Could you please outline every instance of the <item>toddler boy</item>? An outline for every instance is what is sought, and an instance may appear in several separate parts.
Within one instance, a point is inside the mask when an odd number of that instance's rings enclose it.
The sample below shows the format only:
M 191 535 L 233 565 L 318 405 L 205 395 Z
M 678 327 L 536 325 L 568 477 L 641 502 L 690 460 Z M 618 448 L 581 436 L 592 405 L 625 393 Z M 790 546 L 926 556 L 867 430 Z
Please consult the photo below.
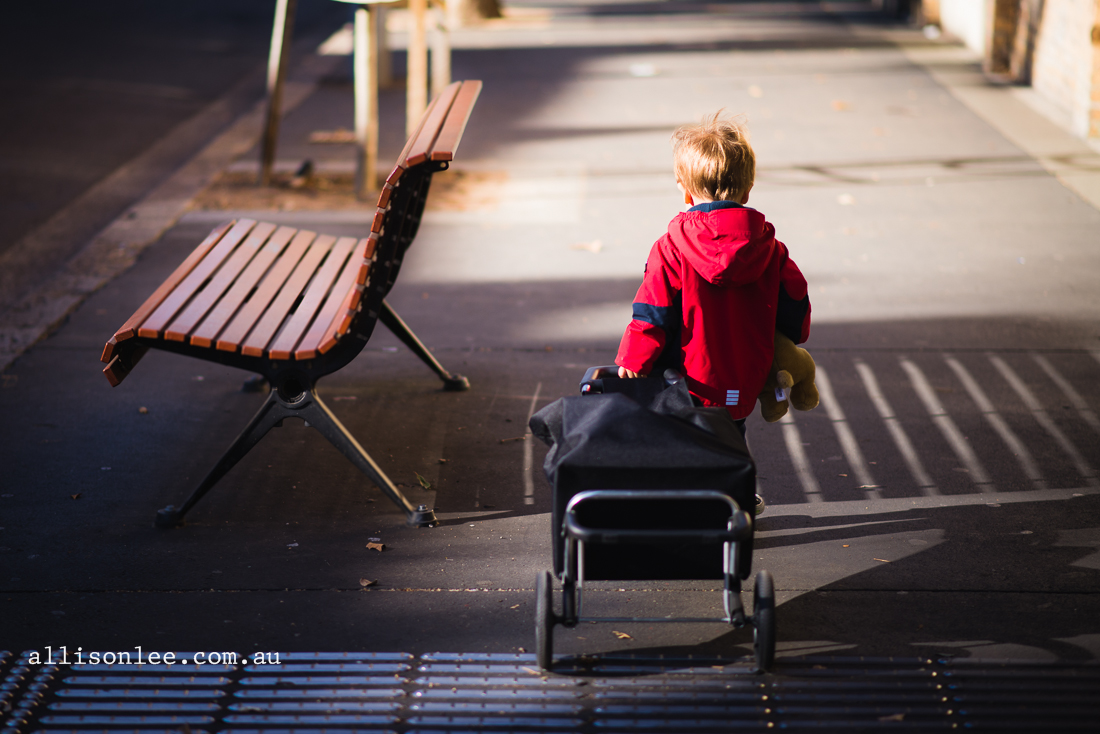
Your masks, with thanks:
M 677 185 L 690 208 L 672 219 L 665 234 L 653 245 L 633 307 L 633 319 L 624 333 L 616 360 L 620 377 L 634 378 L 673 366 L 684 373 L 692 396 L 703 406 L 723 406 L 744 432 L 744 419 L 752 412 L 771 368 L 776 330 L 799 344 L 809 337 L 810 307 L 806 280 L 762 213 L 746 206 L 755 177 L 755 157 L 742 124 L 717 114 L 699 124 L 682 127 L 673 134 L 674 168 Z

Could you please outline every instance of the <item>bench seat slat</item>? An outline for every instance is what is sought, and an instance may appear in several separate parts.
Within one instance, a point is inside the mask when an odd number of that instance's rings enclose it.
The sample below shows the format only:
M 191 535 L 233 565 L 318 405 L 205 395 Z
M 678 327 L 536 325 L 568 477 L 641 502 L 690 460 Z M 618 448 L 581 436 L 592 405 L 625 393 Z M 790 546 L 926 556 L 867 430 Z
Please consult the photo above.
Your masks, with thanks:
M 362 289 L 357 288 L 348 293 L 332 321 L 317 349 L 320 354 L 325 354 L 335 346 L 341 338 L 347 334 L 358 312 L 363 293 Z
M 164 329 L 163 338 L 172 341 L 186 341 L 192 331 L 205 316 L 211 311 L 252 259 L 260 250 L 277 227 L 273 223 L 259 222 L 244 240 L 212 275 L 207 283 L 194 293 L 182 312 Z
M 355 238 L 345 237 L 339 239 L 332 248 L 327 257 L 310 282 L 293 316 L 288 320 L 267 353 L 272 360 L 290 360 L 303 335 L 313 322 L 319 308 L 342 271 L 356 242 Z
M 329 252 L 336 241 L 335 237 L 328 235 L 315 236 L 313 232 L 306 232 L 315 237 L 308 249 L 261 319 L 242 344 L 241 353 L 253 357 L 263 357 L 269 344 L 285 321 L 289 319 L 288 312 L 307 285 L 322 258 Z
M 177 268 L 131 316 L 106 344 L 100 361 L 111 363 L 115 356 L 115 347 L 121 342 L 137 336 L 138 327 L 153 313 L 172 292 L 192 271 L 237 222 L 232 220 L 215 227 L 210 233 L 188 256 Z
M 334 324 L 343 320 L 336 317 L 341 314 L 341 309 L 359 290 L 356 281 L 363 264 L 363 259 L 359 254 L 362 250 L 361 246 L 356 248 L 355 253 L 347 262 L 309 329 L 301 340 L 294 356 L 296 360 L 305 360 L 315 358 L 320 352 L 320 345 L 329 338 Z
M 469 81 L 463 83 L 455 98 L 446 120 L 435 142 L 431 155 L 431 161 L 452 161 L 464 133 L 470 114 L 482 88 L 481 81 Z
M 186 304 L 192 296 L 232 252 L 256 224 L 256 220 L 242 219 L 221 239 L 164 300 L 161 304 L 138 328 L 138 335 L 147 338 L 158 338 L 167 325 Z
M 245 269 L 202 321 L 192 332 L 190 339 L 192 345 L 203 347 L 210 347 L 229 321 L 237 312 L 256 284 L 283 250 L 297 230 L 290 227 L 279 227 L 256 254 L 252 258 Z
M 287 279 L 291 274 L 310 244 L 316 237 L 316 233 L 308 231 L 298 231 L 289 244 L 260 282 L 252 296 L 243 305 L 228 326 L 223 330 L 216 343 L 217 350 L 235 352 L 240 348 L 243 340 L 263 316 L 272 300 L 276 298 Z

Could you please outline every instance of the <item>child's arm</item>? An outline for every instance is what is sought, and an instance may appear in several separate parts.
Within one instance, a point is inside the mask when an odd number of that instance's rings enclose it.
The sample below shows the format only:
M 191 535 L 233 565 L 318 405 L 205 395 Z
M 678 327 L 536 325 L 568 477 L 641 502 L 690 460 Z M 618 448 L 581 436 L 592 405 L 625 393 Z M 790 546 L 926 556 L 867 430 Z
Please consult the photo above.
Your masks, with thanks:
M 804 343 L 809 338 L 811 309 L 807 281 L 784 247 L 784 258 L 780 273 L 779 301 L 776 316 L 776 329 L 796 344 Z
M 652 246 L 642 283 L 634 299 L 632 320 L 625 330 L 615 362 L 620 368 L 619 377 L 632 378 L 648 375 L 664 348 L 669 333 L 677 333 L 682 316 L 679 309 L 681 284 L 679 272 L 680 266 L 673 247 L 666 236 Z

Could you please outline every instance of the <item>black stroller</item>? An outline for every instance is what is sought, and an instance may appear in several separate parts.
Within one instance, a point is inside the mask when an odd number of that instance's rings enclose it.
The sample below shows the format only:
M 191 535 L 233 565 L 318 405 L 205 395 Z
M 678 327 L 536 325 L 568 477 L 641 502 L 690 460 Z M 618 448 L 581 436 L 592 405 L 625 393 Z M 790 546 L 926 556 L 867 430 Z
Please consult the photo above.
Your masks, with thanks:
M 755 502 L 755 467 L 740 430 L 723 408 L 696 408 L 681 376 L 670 369 L 663 378 L 618 379 L 615 366 L 589 368 L 581 385 L 581 396 L 562 398 L 536 413 L 530 422 L 534 434 L 551 446 L 543 468 L 553 488 L 553 569 L 562 586 L 562 614 L 553 612 L 551 573 L 541 571 L 536 580 L 536 657 L 541 669 L 551 668 L 555 624 L 572 627 L 581 622 L 722 622 L 738 627 L 753 625 L 755 660 L 762 671 L 773 664 L 776 634 L 773 577 L 763 569 L 756 576 L 751 617 L 741 605 L 741 581 L 750 577 L 754 520 L 749 511 Z M 724 616 L 700 618 L 581 617 L 582 587 L 586 580 L 724 579 Z

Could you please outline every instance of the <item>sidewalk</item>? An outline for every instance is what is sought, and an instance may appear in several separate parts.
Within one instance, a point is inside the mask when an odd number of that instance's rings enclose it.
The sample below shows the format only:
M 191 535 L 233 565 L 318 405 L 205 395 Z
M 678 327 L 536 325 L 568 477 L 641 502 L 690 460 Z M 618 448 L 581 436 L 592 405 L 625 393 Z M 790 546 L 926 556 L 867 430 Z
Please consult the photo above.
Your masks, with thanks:
M 815 322 L 810 347 L 831 390 L 820 410 L 774 426 L 750 419 L 749 433 L 767 501 L 754 563 L 777 577 L 780 661 L 814 655 L 973 658 L 1082 663 L 1100 658 L 1099 480 L 1100 338 L 1098 155 L 1030 110 L 1010 89 L 976 86 L 973 60 L 916 32 L 875 26 L 871 14 L 824 12 L 817 6 L 561 4 L 455 36 L 454 76 L 485 81 L 453 170 L 444 175 L 389 301 L 446 366 L 470 377 L 470 393 L 441 393 L 436 379 L 382 328 L 358 360 L 320 384 L 337 415 L 412 499 L 436 506 L 443 525 L 431 530 L 409 530 L 387 500 L 321 439 L 296 422 L 267 437 L 174 531 L 151 526 L 156 509 L 181 500 L 247 420 L 259 398 L 239 391 L 243 373 L 171 355 L 151 352 L 121 387 L 111 390 L 96 363 L 104 341 L 217 221 L 254 212 L 191 209 L 126 271 L 89 296 L 55 335 L 30 349 L 3 373 L 6 471 L 0 503 L 0 615 L 7 621 L 0 647 L 16 651 L 63 645 L 95 649 L 519 653 L 533 649 L 533 578 L 550 563 L 549 491 L 540 469 L 545 450 L 524 434 L 532 411 L 575 390 L 585 366 L 612 362 L 649 247 L 679 207 L 668 140 L 673 128 L 723 108 L 747 116 L 760 167 L 751 205 L 765 211 L 810 282 Z M 737 661 L 751 653 L 751 631 L 685 624 L 603 626 L 558 632 L 558 654 L 697 655 Z M 351 126 L 351 84 L 337 69 L 284 119 L 280 149 L 283 170 L 311 158 L 321 170 L 338 171 L 350 148 L 308 143 L 311 132 Z M 710 614 L 719 598 L 706 584 L 625 585 L 650 614 Z M 262 218 L 340 234 L 361 234 L 370 214 L 359 210 L 261 211 Z M 403 128 L 403 95 L 388 89 L 382 97 L 382 161 L 396 157 Z M 1035 454 L 1031 474 L 1005 446 L 987 407 Z M 616 585 L 593 591 L 592 605 L 625 605 Z M 892 437 L 893 424 L 908 430 L 911 456 Z M 874 379 L 893 414 L 883 413 L 867 379 Z M 952 444 L 948 422 L 968 438 Z M 913 473 L 914 456 L 930 481 Z

